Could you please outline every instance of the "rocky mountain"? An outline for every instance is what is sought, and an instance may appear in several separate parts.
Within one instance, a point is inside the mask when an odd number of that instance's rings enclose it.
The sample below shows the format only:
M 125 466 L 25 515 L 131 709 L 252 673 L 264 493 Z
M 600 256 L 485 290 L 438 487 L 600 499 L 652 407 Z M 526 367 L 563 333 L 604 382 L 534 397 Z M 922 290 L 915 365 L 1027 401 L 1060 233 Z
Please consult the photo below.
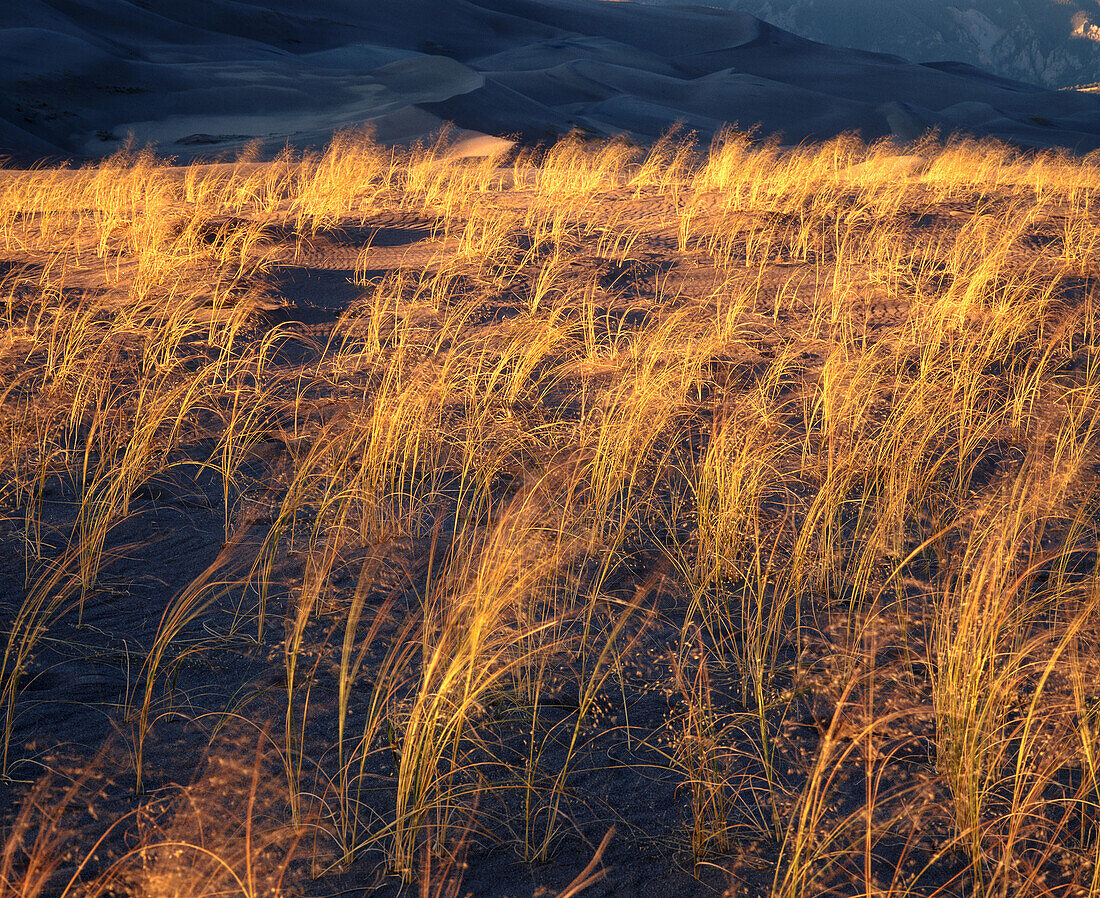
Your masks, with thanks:
M 960 61 L 1006 77 L 1058 88 L 1100 82 L 1100 0 L 698 0 L 702 5 L 744 11 L 797 34 L 824 43 L 898 55 L 917 62 Z

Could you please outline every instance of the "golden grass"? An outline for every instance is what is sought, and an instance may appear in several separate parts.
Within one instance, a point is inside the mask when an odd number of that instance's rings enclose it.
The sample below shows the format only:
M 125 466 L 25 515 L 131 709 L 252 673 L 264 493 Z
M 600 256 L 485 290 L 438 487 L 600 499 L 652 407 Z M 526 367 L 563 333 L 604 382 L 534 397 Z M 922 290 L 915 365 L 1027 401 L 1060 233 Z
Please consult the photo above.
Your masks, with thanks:
M 61 870 L 64 801 L 49 812 L 39 791 L 10 787 L 20 806 L 5 817 L 0 891 L 23 896 L 191 888 L 190 895 L 307 890 L 305 869 L 321 879 L 372 864 L 427 893 L 456 893 L 469 844 L 507 846 L 532 863 L 618 823 L 563 894 L 587 888 L 616 839 L 642 851 L 630 819 L 594 815 L 573 784 L 594 777 L 612 745 L 625 745 L 636 777 L 675 783 L 662 837 L 697 870 L 772 895 L 1100 895 L 1100 739 L 1095 656 L 1100 635 L 1098 273 L 1100 169 L 1095 158 L 1022 154 L 993 143 L 924 141 L 907 155 L 849 137 L 790 150 L 729 131 L 705 151 L 673 134 L 649 150 L 570 137 L 542 151 L 469 162 L 450 159 L 445 142 L 398 152 L 344 133 L 322 154 L 175 169 L 146 153 L 117 155 L 92 168 L 0 172 L 0 426 L 0 491 L 26 589 L 1 607 L 7 635 L 0 675 L 4 776 L 30 769 L 16 735 L 39 653 L 75 641 L 87 609 L 103 602 L 103 572 L 140 554 L 149 490 L 173 477 L 191 477 L 216 499 L 214 553 L 149 612 L 161 623 L 142 638 L 113 717 L 128 746 L 135 794 L 147 786 L 147 751 L 166 722 L 182 718 L 212 741 L 231 720 L 261 733 L 239 824 L 186 833 L 150 821 L 155 798 L 137 797 Z M 235 639 L 282 668 L 279 689 L 192 713 L 174 698 L 186 662 L 217 657 Z M 314 330 L 280 295 L 281 272 L 308 270 L 336 239 L 355 244 L 342 268 L 361 297 Z M 645 668 L 668 707 L 638 720 L 635 667 L 665 651 L 671 666 Z M 217 608 L 235 609 L 223 641 L 196 638 Z M 112 863 L 91 859 L 100 846 L 134 831 Z M 256 785 L 264 765 L 280 771 L 277 790 Z M 409 241 L 385 246 L 386 223 Z M 202 816 L 200 787 L 185 793 Z

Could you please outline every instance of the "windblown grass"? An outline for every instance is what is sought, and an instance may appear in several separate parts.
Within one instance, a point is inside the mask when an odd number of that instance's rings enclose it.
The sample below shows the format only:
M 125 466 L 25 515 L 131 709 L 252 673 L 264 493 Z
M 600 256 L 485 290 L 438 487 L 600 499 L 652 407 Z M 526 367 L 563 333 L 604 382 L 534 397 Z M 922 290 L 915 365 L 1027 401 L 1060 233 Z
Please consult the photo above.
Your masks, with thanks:
M 1100 179 L 1098 161 L 968 141 L 868 146 L 851 137 L 790 150 L 730 130 L 705 151 L 673 134 L 649 150 L 571 136 L 542 151 L 461 162 L 440 143 L 399 152 L 344 133 L 324 153 L 175 169 L 147 153 L 121 154 L 91 168 L 0 172 L 0 487 L 13 593 L 0 603 L 6 633 L 0 680 L 6 813 L 0 891 L 17 895 L 324 893 L 341 876 L 418 884 L 423 894 L 459 894 L 470 848 L 561 865 L 560 894 L 578 894 L 611 866 L 675 862 L 708 883 L 769 895 L 1100 895 L 1100 717 L 1095 685 L 1100 634 L 1100 359 L 1096 291 Z M 54 666 L 88 664 L 111 616 L 142 622 L 113 663 L 125 685 L 104 705 L 123 752 L 76 743 L 30 716 Z M 285 298 L 287 273 L 310 280 L 322 268 L 342 270 L 359 297 L 326 315 Z M 189 507 L 189 547 L 150 587 L 141 568 L 159 559 L 150 535 L 169 507 Z M 237 803 L 217 804 L 218 762 L 254 743 L 252 764 L 235 761 Z M 73 765 L 84 768 L 66 794 L 50 791 Z M 166 800 L 186 767 L 207 771 Z M 77 685 L 63 698 L 91 709 Z

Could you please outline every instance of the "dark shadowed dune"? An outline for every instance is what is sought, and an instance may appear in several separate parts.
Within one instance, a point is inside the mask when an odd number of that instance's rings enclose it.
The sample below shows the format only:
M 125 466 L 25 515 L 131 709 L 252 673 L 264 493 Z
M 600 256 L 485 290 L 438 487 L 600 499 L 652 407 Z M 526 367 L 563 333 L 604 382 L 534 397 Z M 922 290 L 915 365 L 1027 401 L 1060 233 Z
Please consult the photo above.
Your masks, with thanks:
M 906 141 L 930 128 L 995 136 L 1026 146 L 1065 146 L 1082 152 L 1100 147 L 1100 98 L 1036 88 L 958 65 L 914 65 L 896 57 L 846 50 L 806 41 L 740 12 L 680 7 L 653 8 L 591 0 L 403 0 L 256 3 L 219 0 L 179 3 L 162 0 L 29 0 L 0 9 L 0 152 L 22 159 L 47 155 L 93 157 L 113 152 L 131 133 L 135 142 L 183 158 L 213 155 L 258 139 L 268 147 L 322 143 L 334 129 L 369 123 L 382 141 L 407 143 L 451 120 L 464 129 L 536 139 L 575 128 L 602 135 L 625 132 L 648 141 L 679 120 L 705 138 L 731 121 L 798 143 L 854 129 L 871 140 L 891 135 Z
M 83 0 L 25 0 L 0 7 L 0 152 L 23 161 L 46 156 L 95 157 L 113 152 L 132 134 L 137 145 L 156 144 L 160 152 L 185 159 L 212 156 L 259 139 L 269 151 L 286 144 L 305 146 L 323 143 L 335 129 L 369 123 L 383 142 L 407 142 L 434 131 L 447 119 L 468 130 L 538 139 L 577 127 L 598 136 L 626 132 L 648 141 L 679 120 L 705 138 L 731 121 L 795 143 L 855 129 L 866 138 L 912 138 L 931 128 L 992 136 L 1030 147 L 1060 146 L 1087 152 L 1100 146 L 1100 98 L 1074 92 L 1056 92 L 994 76 L 963 65 L 918 65 L 890 56 L 832 47 L 793 36 L 745 13 L 697 7 L 655 7 L 587 0 L 300 0 L 263 4 L 239 0 Z

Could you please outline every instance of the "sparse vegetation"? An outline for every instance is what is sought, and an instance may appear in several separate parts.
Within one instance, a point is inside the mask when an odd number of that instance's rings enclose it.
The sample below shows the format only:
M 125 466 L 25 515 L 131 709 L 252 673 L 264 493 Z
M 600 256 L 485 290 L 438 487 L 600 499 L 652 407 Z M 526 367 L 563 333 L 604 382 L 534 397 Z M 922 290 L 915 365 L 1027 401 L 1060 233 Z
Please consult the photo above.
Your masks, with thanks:
M 0 499 L 3 503 L 1 893 L 21 896 L 393 893 L 412 886 L 424 894 L 581 893 L 608 872 L 621 895 L 715 890 L 774 896 L 1100 895 L 1100 331 L 1100 161 L 964 141 L 868 146 L 851 137 L 790 150 L 730 130 L 705 151 L 674 134 L 651 149 L 569 137 L 546 149 L 475 161 L 451 159 L 445 142 L 398 152 L 345 133 L 323 154 L 176 168 L 146 153 L 120 154 L 93 168 L 0 172 Z M 500 885 L 526 864 L 528 885 Z

